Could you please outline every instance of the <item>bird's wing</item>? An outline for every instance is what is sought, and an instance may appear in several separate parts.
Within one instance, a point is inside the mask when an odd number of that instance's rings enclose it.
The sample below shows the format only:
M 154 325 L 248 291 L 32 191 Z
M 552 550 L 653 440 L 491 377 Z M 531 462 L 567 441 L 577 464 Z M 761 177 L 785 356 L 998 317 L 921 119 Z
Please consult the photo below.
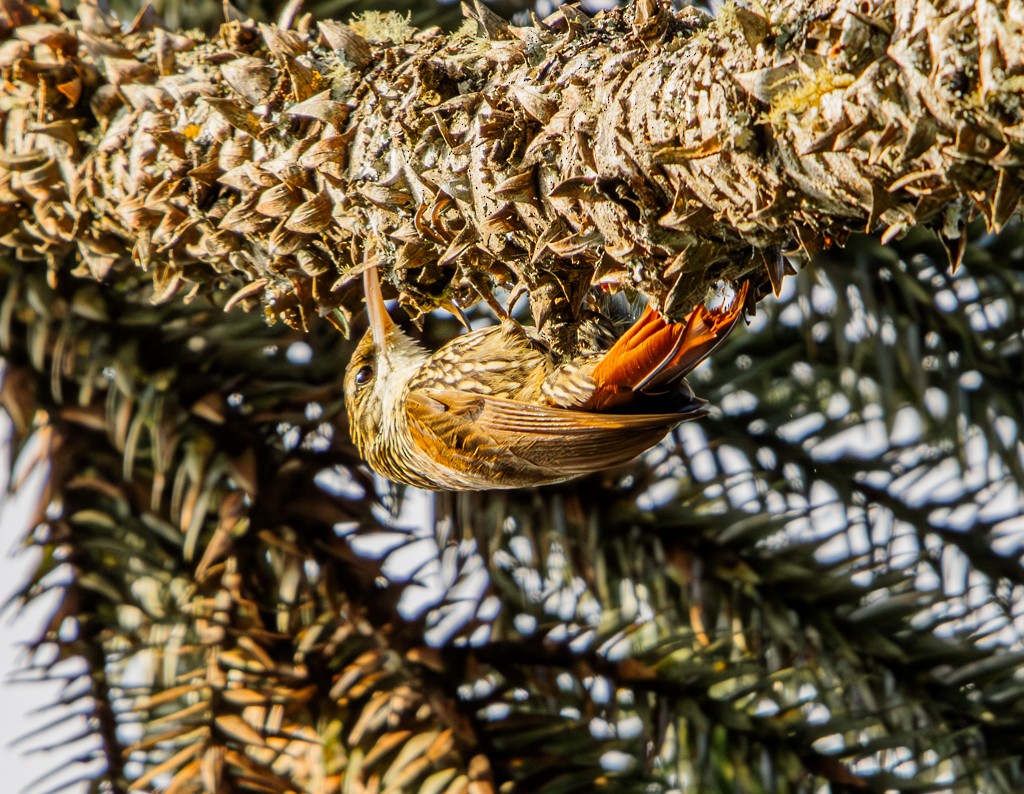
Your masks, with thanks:
M 413 391 L 407 403 L 411 430 L 415 440 L 424 449 L 438 444 L 466 467 L 492 466 L 497 477 L 506 469 L 525 465 L 539 472 L 546 471 L 565 479 L 626 463 L 659 441 L 673 427 L 683 421 L 703 415 L 706 411 L 699 406 L 686 413 L 634 415 L 594 413 L 570 410 L 457 391 Z

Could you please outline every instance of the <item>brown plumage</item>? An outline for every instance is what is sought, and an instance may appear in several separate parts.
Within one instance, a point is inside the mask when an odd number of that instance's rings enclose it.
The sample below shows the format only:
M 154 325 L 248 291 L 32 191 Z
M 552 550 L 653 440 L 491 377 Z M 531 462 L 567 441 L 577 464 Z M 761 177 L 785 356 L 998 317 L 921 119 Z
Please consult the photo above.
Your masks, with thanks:
M 698 306 L 681 323 L 668 323 L 650 306 L 610 349 L 558 364 L 541 338 L 511 322 L 465 333 L 431 354 L 402 331 L 386 313 L 375 267 L 363 274 L 370 325 L 345 371 L 345 396 L 353 441 L 372 469 L 391 480 L 429 489 L 472 490 L 524 487 L 556 483 L 628 462 L 661 440 L 676 424 L 705 414 L 704 401 L 695 397 L 684 377 L 725 339 L 740 315 L 747 288 L 746 282 L 730 303 L 716 310 Z

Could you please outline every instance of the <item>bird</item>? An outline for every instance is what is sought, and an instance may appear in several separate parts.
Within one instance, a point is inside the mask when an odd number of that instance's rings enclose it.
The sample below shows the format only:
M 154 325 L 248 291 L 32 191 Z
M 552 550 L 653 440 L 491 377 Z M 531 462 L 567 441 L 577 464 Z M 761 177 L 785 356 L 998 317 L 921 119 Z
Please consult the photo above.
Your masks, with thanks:
M 678 424 L 707 414 L 706 401 L 696 397 L 684 377 L 724 341 L 742 313 L 749 282 L 744 282 L 729 301 L 714 309 L 699 304 L 680 323 L 667 322 L 649 303 L 641 315 L 608 349 L 585 352 L 560 362 L 540 332 L 511 320 L 458 335 L 432 353 L 400 328 L 389 315 L 383 298 L 376 264 L 362 271 L 369 326 L 346 367 L 343 388 L 350 434 L 359 453 L 373 471 L 392 481 L 430 490 L 484 490 L 532 487 L 559 483 L 625 464 L 662 440 Z

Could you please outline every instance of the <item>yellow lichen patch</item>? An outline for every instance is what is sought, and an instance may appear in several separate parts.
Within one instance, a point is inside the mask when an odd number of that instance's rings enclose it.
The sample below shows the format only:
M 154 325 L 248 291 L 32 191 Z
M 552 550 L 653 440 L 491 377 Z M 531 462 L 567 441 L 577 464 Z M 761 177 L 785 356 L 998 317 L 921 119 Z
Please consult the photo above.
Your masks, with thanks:
M 354 31 L 372 43 L 382 43 L 386 42 L 401 43 L 411 39 L 417 31 L 410 25 L 411 15 L 404 15 L 391 11 L 386 12 L 368 11 L 352 19 L 349 25 Z
M 357 79 L 357 74 L 350 64 L 340 60 L 322 75 L 330 87 L 332 98 L 338 100 L 344 98 L 351 90 L 355 80 Z
M 478 34 L 478 23 L 474 20 L 470 18 L 465 18 L 457 30 L 452 33 L 449 40 L 453 48 L 457 46 L 461 46 L 476 40 L 487 41 L 480 38 Z
M 799 114 L 819 104 L 822 98 L 833 91 L 843 89 L 851 85 L 855 79 L 854 75 L 847 73 L 835 73 L 826 67 L 816 71 L 790 90 L 781 93 L 773 99 L 768 117 L 773 126 L 778 126 L 788 113 Z
M 458 51 L 463 58 L 471 59 L 492 49 L 492 42 L 479 34 L 479 26 L 475 20 L 467 18 L 457 30 L 450 35 L 450 48 L 452 52 Z
M 1006 93 L 1017 93 L 1024 94 L 1024 75 L 1014 75 L 1002 81 L 999 86 L 1000 91 Z

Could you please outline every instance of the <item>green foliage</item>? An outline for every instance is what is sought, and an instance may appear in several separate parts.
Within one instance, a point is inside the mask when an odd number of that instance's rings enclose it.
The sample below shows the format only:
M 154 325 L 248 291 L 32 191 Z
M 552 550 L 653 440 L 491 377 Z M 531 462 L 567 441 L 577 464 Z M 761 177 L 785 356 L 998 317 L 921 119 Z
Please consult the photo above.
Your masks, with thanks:
M 302 790 L 456 791 L 470 784 L 519 791 L 615 791 L 1020 790 L 1024 727 L 1022 688 L 1020 426 L 1024 419 L 1019 312 L 1024 233 L 1017 227 L 971 245 L 964 268 L 950 276 L 934 239 L 916 234 L 887 249 L 866 238 L 820 259 L 720 350 L 694 386 L 719 409 L 626 471 L 536 492 L 440 495 L 426 523 L 424 497 L 379 488 L 353 457 L 342 427 L 338 373 L 346 355 L 329 327 L 303 335 L 197 300 L 153 307 L 143 281 L 124 275 L 116 288 L 65 279 L 54 291 L 31 266 L 7 265 L 2 281 L 3 405 L 15 422 L 20 471 L 52 465 L 28 541 L 46 551 L 20 601 L 57 589 L 61 600 L 35 655 L 36 673 L 61 675 L 60 659 L 85 662 L 67 681 L 73 708 L 90 715 L 104 767 L 101 789 L 158 788 L 169 791 Z

